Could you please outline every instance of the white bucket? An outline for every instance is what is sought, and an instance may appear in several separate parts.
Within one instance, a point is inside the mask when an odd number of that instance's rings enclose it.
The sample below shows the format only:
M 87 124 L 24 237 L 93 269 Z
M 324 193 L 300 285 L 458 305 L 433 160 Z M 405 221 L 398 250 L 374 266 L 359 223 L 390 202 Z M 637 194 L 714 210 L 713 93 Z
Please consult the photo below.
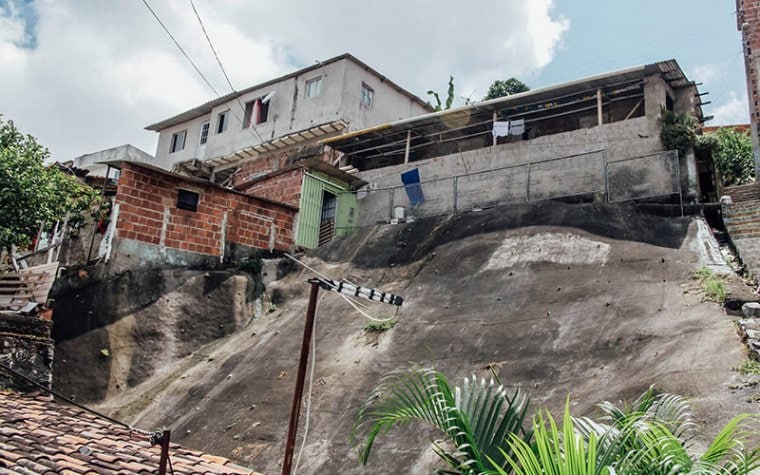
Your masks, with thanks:
M 401 220 L 405 220 L 405 212 L 406 210 L 404 206 L 397 206 L 393 208 L 393 218 Z

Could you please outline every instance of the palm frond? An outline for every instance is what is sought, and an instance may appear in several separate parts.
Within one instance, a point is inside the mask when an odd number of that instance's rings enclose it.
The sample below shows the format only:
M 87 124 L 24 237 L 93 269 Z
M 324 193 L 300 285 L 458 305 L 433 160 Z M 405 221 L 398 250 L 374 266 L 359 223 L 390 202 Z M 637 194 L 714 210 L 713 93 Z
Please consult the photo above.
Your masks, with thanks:
M 447 465 L 460 473 L 483 473 L 489 465 L 488 455 L 503 465 L 505 460 L 500 449 L 507 450 L 506 439 L 508 434 L 514 433 L 529 442 L 532 434 L 523 428 L 529 402 L 517 391 L 510 398 L 502 386 L 473 377 L 465 379 L 462 387 L 452 389 L 444 375 L 432 368 L 413 368 L 408 370 L 391 372 L 382 379 L 360 410 L 351 440 L 353 446 L 357 446 L 361 463 L 366 464 L 375 439 L 392 428 L 414 420 L 426 423 L 438 429 L 453 448 L 448 450 L 442 444 L 434 443 L 433 450 Z

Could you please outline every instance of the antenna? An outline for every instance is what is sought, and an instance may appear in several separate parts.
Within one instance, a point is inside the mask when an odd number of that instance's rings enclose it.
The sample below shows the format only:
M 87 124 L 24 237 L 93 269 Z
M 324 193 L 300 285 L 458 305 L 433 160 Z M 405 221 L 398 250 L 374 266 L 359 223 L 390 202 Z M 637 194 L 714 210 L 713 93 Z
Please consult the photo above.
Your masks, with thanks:
M 265 97 L 260 101 L 264 104 L 266 104 L 274 97 L 275 97 L 277 91 L 273 91 L 269 93 L 265 95 Z

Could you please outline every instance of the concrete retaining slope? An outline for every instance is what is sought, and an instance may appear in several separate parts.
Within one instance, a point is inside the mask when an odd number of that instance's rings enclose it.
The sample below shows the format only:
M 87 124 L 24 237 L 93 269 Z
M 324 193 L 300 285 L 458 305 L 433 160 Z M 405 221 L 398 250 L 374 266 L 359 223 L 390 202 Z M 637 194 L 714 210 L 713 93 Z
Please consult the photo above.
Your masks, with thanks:
M 316 357 L 308 435 L 299 473 L 428 473 L 437 463 L 430 448 L 430 440 L 441 436 L 413 424 L 380 437 L 368 467 L 359 466 L 349 440 L 357 411 L 378 380 L 389 370 L 416 364 L 435 365 L 458 384 L 466 375 L 488 376 L 493 367 L 506 385 L 523 387 L 531 396 L 535 406 L 558 412 L 570 394 L 574 415 L 589 414 L 597 401 L 631 399 L 652 384 L 690 398 L 702 427 L 713 437 L 718 427 L 739 412 L 757 412 L 757 405 L 746 402 L 748 389 L 732 392 L 728 387 L 744 355 L 734 324 L 715 303 L 704 302 L 689 275 L 700 266 L 698 231 L 693 219 L 650 216 L 625 205 L 568 205 L 550 202 L 501 208 L 396 226 L 381 226 L 361 230 L 304 260 L 329 277 L 342 278 L 402 295 L 405 299 L 394 328 L 379 334 L 365 332 L 366 320 L 335 294 L 322 293 L 315 329 Z M 278 299 L 277 307 L 225 341 L 196 350 L 194 362 L 165 369 L 171 376 L 147 381 L 135 389 L 153 396 L 138 407 L 124 399 L 108 402 L 101 407 L 144 428 L 169 426 L 176 442 L 232 458 L 267 474 L 280 472 L 307 300 L 309 271 L 299 271 L 271 284 L 268 291 Z M 394 309 L 372 304 L 367 311 L 376 316 L 390 316 Z

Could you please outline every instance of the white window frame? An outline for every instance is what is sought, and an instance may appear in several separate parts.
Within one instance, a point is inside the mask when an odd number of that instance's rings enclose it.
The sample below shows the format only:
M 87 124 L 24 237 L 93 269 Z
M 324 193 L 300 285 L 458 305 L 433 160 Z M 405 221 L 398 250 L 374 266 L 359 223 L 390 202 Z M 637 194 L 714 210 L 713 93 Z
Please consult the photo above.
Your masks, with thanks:
M 219 134 L 223 133 L 228 130 L 229 126 L 229 119 L 230 111 L 229 109 L 225 111 L 218 114 L 217 118 L 217 122 L 216 133 Z
M 210 121 L 205 121 L 201 124 L 200 128 L 199 143 L 200 146 L 204 146 L 207 142 L 210 131 Z M 205 127 L 205 132 L 204 130 Z
M 186 141 L 187 133 L 187 129 L 172 134 L 170 145 L 170 154 L 178 152 L 184 150 Z
M 369 86 L 366 83 L 362 82 L 361 88 L 360 99 L 360 103 L 364 106 L 368 108 L 372 108 L 374 103 L 374 90 Z
M 305 98 L 311 98 L 319 96 L 321 94 L 323 78 L 321 75 L 312 79 L 306 81 L 305 92 Z

